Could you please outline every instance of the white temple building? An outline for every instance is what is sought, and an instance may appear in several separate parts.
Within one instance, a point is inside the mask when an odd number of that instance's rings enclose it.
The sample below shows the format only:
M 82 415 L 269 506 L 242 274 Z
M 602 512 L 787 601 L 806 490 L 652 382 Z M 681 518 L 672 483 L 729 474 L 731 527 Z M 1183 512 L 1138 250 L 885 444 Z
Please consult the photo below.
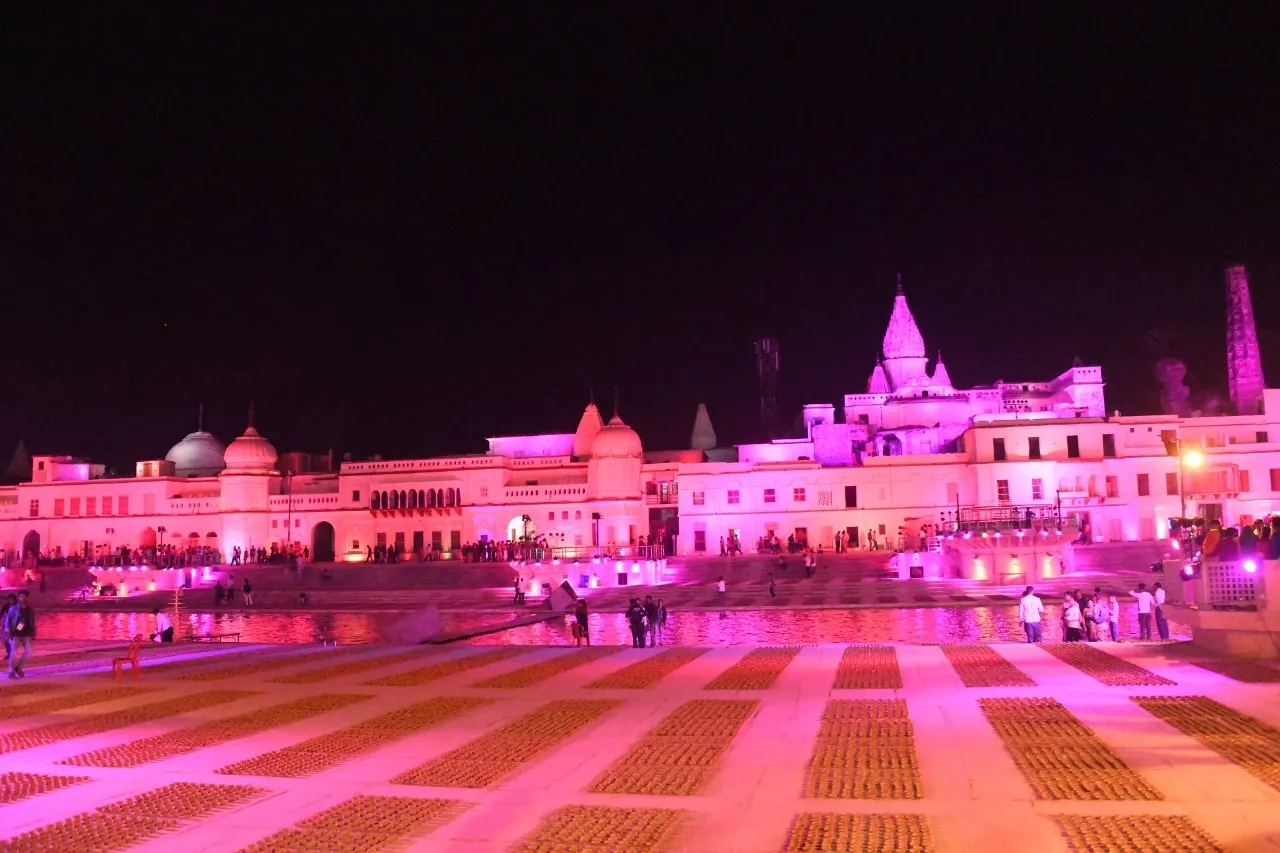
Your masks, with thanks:
M 838 534 L 850 549 L 867 547 L 870 532 L 881 546 L 995 517 L 1052 518 L 1094 542 L 1157 540 L 1166 536 L 1167 522 L 1184 512 L 1241 524 L 1280 511 L 1280 389 L 1264 389 L 1258 412 L 1216 417 L 1107 415 L 1101 367 L 1078 365 L 1047 381 L 1003 382 L 966 389 L 955 388 L 940 357 L 931 363 L 899 282 L 883 343 L 864 392 L 845 395 L 839 421 L 833 404 L 804 406 L 804 436 L 730 448 L 719 447 L 709 412 L 699 406 L 687 449 L 651 451 L 615 411 L 606 423 L 594 404 L 586 405 L 573 432 L 489 438 L 487 452 L 435 458 L 343 462 L 310 470 L 294 456 L 283 466 L 272 443 L 251 425 L 226 447 L 201 427 L 174 445 L 162 459 L 138 462 L 135 477 L 105 478 L 103 467 L 68 456 L 33 455 L 31 481 L 0 488 L 0 545 L 10 554 L 81 555 L 90 560 L 121 548 L 202 545 L 230 554 L 233 548 L 308 549 L 313 560 L 363 560 L 369 546 L 391 547 L 409 559 L 428 552 L 451 560 L 464 543 L 538 536 L 569 554 L 636 544 L 642 536 L 678 555 L 719 554 L 721 538 L 737 538 L 749 554 L 762 537 L 793 538 L 831 551 Z M 1203 465 L 1185 471 L 1169 447 L 1200 450 Z

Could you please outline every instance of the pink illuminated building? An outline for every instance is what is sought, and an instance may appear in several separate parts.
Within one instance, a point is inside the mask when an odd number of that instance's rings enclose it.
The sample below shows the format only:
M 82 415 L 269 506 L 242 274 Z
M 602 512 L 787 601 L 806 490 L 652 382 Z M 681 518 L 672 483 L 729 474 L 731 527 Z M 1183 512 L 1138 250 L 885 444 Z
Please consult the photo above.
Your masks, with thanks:
M 180 440 L 163 459 L 138 462 L 135 477 L 104 478 L 102 466 L 65 456 L 34 456 L 31 481 L 0 489 L 0 543 L 11 559 L 17 552 L 89 556 L 158 544 L 182 547 L 308 549 L 316 560 L 362 560 L 369 546 L 384 545 L 411 557 L 429 552 L 452 559 L 464 543 L 535 536 L 574 555 L 656 541 L 678 555 L 719 554 L 721 539 L 737 538 L 749 554 L 763 537 L 794 538 L 832 551 L 838 533 L 850 549 L 868 547 L 868 532 L 884 547 L 943 535 L 961 520 L 1021 514 L 1056 521 L 1091 542 L 1160 540 L 1185 499 L 1188 512 L 1238 523 L 1280 511 L 1280 390 L 1264 389 L 1255 413 L 1217 417 L 1107 415 L 1101 368 L 1075 365 L 1049 381 L 1003 382 L 966 389 L 955 388 L 940 357 L 932 364 L 900 283 L 884 339 L 865 392 L 845 395 L 840 419 L 830 403 L 804 406 L 804 435 L 760 444 L 721 447 L 705 407 L 698 408 L 688 448 L 653 452 L 615 412 L 606 424 L 594 404 L 586 406 L 573 433 L 489 438 L 487 452 L 469 455 L 308 466 L 300 455 L 280 459 L 273 445 L 251 425 L 226 447 L 202 428 Z M 1201 451 L 1202 465 L 1182 472 L 1168 441 Z

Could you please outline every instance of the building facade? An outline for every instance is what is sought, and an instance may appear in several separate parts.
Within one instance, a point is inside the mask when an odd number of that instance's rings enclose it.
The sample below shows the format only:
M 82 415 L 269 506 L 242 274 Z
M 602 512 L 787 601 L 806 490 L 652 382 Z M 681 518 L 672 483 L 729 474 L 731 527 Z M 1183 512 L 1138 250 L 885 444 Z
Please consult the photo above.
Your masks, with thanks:
M 1248 414 L 1213 417 L 1107 415 L 1101 367 L 1076 365 L 1052 380 L 956 389 L 939 357 L 930 371 L 924 343 L 899 283 L 883 345 L 864 393 L 848 394 L 838 420 L 832 404 L 805 405 L 803 437 L 718 448 L 708 412 L 700 406 L 687 450 L 649 451 L 616 412 L 606 424 L 594 404 L 587 405 L 573 433 L 490 438 L 485 453 L 425 459 L 350 461 L 337 466 L 303 464 L 296 453 L 285 458 L 251 425 L 226 448 L 201 426 L 159 459 L 139 462 L 132 478 L 107 478 L 102 466 L 67 456 L 33 456 L 31 480 L 0 490 L 0 543 L 8 555 L 96 558 L 127 549 L 159 547 L 294 551 L 307 548 L 313 560 L 364 560 L 369 548 L 381 546 L 409 558 L 427 553 L 453 559 L 466 543 L 537 538 L 573 554 L 639 544 L 641 537 L 679 555 L 719 554 L 722 540 L 737 540 L 750 553 L 761 539 L 793 540 L 832 550 L 838 537 L 847 548 L 893 547 L 908 538 L 944 533 L 968 520 L 1027 512 L 1075 528 L 1090 542 L 1157 540 L 1166 536 L 1170 518 L 1201 515 L 1237 524 L 1280 512 L 1280 390 L 1264 389 Z M 1196 465 L 1182 464 L 1194 449 Z

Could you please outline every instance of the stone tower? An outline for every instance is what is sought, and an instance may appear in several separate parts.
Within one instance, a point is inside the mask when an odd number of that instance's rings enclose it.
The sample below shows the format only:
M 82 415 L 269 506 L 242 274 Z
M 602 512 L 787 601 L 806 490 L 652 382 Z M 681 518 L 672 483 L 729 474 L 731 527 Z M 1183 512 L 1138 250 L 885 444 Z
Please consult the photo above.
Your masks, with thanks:
M 1264 384 L 1260 354 L 1249 289 L 1247 269 L 1241 264 L 1227 267 L 1225 272 L 1227 299 L 1227 359 L 1230 397 L 1239 415 L 1261 414 Z

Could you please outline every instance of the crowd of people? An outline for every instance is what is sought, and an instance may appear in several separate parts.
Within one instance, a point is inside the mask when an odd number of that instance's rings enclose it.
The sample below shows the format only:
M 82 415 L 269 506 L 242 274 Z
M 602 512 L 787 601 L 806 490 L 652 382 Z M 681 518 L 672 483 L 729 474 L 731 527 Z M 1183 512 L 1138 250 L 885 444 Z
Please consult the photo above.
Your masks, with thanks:
M 1095 587 L 1092 596 L 1079 589 L 1066 593 L 1062 602 L 1060 615 L 1063 641 L 1068 642 L 1120 642 L 1121 605 L 1114 593 L 1104 593 L 1101 587 Z M 1149 592 L 1145 583 L 1139 583 L 1137 589 L 1128 593 L 1134 598 L 1139 628 L 1138 640 L 1151 640 L 1153 618 L 1160 640 L 1170 640 L 1169 625 L 1164 613 L 1165 593 L 1162 583 L 1157 582 Z M 1019 603 L 1018 619 L 1030 644 L 1043 642 L 1043 624 L 1046 610 L 1041 598 L 1035 595 L 1033 586 L 1027 586 Z

